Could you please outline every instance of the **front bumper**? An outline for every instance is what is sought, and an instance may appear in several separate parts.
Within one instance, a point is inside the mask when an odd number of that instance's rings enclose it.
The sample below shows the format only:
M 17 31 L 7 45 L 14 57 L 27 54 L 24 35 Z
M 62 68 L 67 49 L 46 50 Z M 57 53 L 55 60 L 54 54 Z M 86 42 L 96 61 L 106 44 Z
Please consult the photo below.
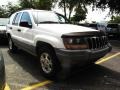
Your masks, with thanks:
M 5 84 L 5 70 L 4 61 L 2 56 L 0 52 L 0 90 L 4 90 Z
M 85 65 L 89 63 L 95 62 L 96 61 L 107 54 L 109 52 L 112 50 L 112 47 L 109 43 L 108 46 L 104 48 L 96 50 L 87 50 L 89 49 L 85 50 L 71 50 L 59 49 L 55 49 L 56 54 L 63 68 L 69 68 L 74 65 L 84 66 Z

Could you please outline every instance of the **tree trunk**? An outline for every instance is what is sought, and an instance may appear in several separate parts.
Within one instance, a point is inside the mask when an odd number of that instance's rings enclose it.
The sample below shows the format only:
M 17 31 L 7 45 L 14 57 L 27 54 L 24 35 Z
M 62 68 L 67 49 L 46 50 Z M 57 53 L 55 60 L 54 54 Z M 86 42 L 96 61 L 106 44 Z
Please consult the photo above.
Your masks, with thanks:
M 71 11 L 69 8 L 69 18 L 68 18 L 70 21 L 71 17 L 72 9 Z
M 64 8 L 64 14 L 67 19 L 66 10 L 66 4 L 65 0 L 63 0 Z

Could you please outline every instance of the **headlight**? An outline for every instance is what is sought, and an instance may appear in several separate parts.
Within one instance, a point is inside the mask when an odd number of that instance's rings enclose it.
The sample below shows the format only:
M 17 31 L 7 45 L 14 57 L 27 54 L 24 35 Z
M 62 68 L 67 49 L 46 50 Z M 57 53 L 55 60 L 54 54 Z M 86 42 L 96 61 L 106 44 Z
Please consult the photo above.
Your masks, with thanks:
M 65 37 L 67 38 L 63 38 L 64 46 L 65 44 L 66 49 L 74 50 L 87 49 L 88 49 L 88 46 L 86 41 L 85 38 L 80 37 L 82 38 L 77 38 L 73 37 L 75 38 L 71 37 L 72 38 L 68 37 L 70 38 Z

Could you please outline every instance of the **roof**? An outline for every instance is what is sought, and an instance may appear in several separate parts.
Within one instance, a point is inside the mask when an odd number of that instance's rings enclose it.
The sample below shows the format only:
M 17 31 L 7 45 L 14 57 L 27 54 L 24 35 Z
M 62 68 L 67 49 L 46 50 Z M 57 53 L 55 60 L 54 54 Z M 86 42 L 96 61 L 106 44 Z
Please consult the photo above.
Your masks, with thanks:
M 22 10 L 18 11 L 18 12 L 22 11 L 21 12 L 25 11 L 29 12 L 38 11 L 36 12 L 41 11 L 42 12 L 43 11 L 54 12 L 49 10 L 45 10 L 33 9 L 26 9 Z

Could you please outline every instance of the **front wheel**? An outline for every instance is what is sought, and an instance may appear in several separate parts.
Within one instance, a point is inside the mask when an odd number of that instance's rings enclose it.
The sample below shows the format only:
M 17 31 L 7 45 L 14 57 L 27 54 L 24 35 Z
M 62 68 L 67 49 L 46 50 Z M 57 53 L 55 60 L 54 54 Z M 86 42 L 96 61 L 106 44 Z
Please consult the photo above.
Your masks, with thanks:
M 15 46 L 11 38 L 9 38 L 9 51 L 13 53 L 14 52 L 16 52 L 18 48 L 16 47 L 18 46 Z
M 43 75 L 48 78 L 52 79 L 56 77 L 58 72 L 59 72 L 60 68 L 60 64 L 55 54 L 54 50 L 45 46 L 43 46 L 43 48 L 42 46 L 40 50 L 39 48 L 39 55 L 38 56 L 40 64 L 40 69 Z

